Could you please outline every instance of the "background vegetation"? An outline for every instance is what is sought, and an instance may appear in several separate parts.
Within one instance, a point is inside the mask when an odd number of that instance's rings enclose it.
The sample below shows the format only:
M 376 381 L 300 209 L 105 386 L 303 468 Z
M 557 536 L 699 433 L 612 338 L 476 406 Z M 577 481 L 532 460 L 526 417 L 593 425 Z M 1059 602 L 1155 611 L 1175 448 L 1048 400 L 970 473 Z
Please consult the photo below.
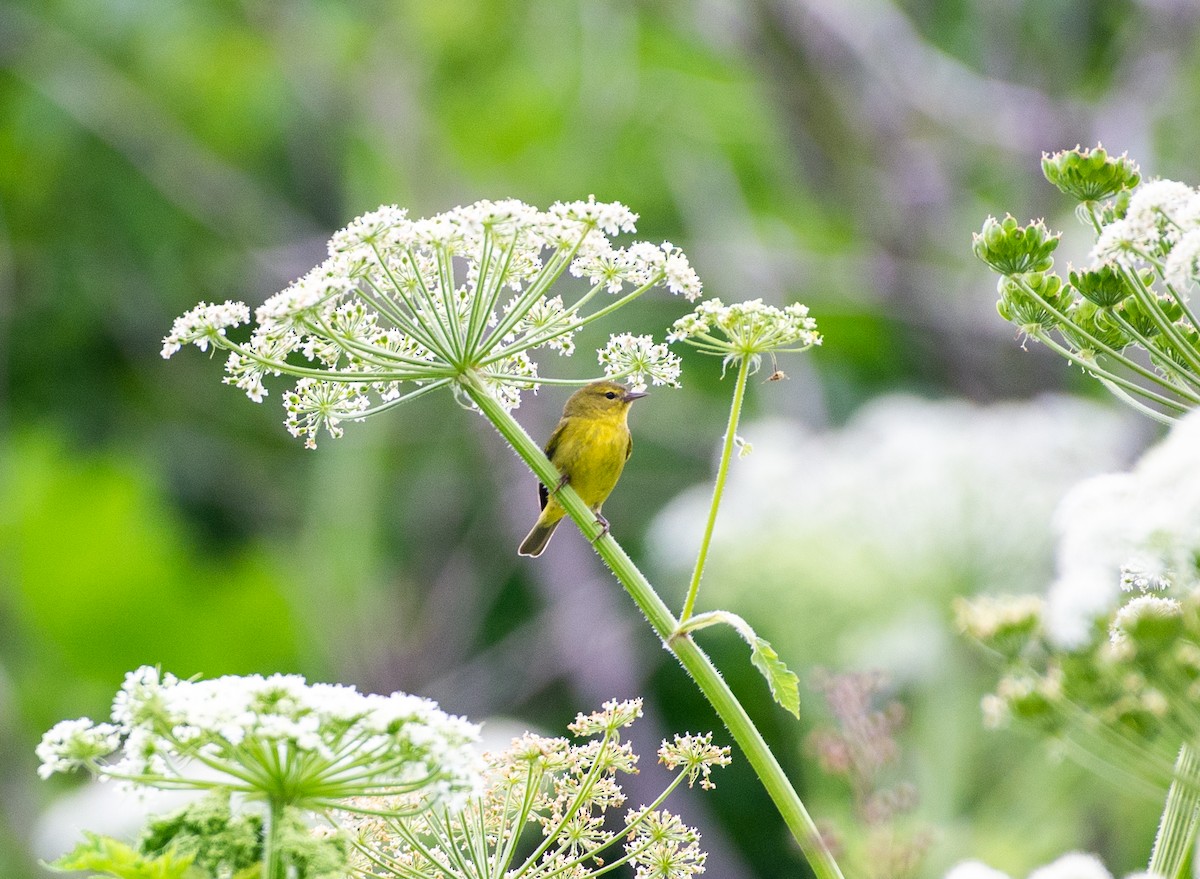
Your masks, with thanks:
M 622 200 L 642 215 L 638 236 L 681 244 L 714 296 L 808 302 L 826 337 L 826 347 L 782 364 L 791 381 L 754 386 L 747 437 L 801 469 L 812 437 L 864 436 L 862 406 L 893 391 L 987 405 L 1052 391 L 1095 392 L 1053 355 L 1019 346 L 995 312 L 992 274 L 970 257 L 969 236 L 990 212 L 1075 222 L 1037 170 L 1041 151 L 1097 142 L 1136 157 L 1146 173 L 1197 182 L 1200 147 L 1200 12 L 1188 0 L 859 0 L 766 0 L 640 3 L 623 0 L 293 0 L 0 0 L 0 876 L 31 877 L 97 817 L 91 792 L 36 780 L 33 744 L 57 718 L 101 714 L 125 670 L 153 662 L 182 676 L 281 671 L 434 697 L 449 711 L 552 731 L 608 697 L 648 696 L 640 747 L 647 756 L 667 730 L 710 729 L 716 721 L 579 538 L 565 529 L 543 560 L 518 560 L 514 549 L 536 512 L 532 481 L 487 426 L 443 397 L 423 399 L 309 453 L 284 433 L 277 393 L 259 408 L 219 382 L 219 365 L 191 352 L 166 364 L 157 353 L 172 318 L 202 299 L 261 301 L 319 260 L 328 233 L 379 203 L 401 203 L 419 217 L 480 198 Z M 798 669 L 888 666 L 911 713 L 903 770 L 922 790 L 920 817 L 938 831 L 925 874 L 975 855 L 1017 875 L 1071 847 L 1098 851 L 1116 872 L 1143 867 L 1160 805 L 1086 774 L 1014 732 L 983 732 L 977 706 L 991 674 L 985 659 L 950 635 L 950 597 L 982 588 L 1036 589 L 1051 577 L 1049 522 L 1061 475 L 1121 466 L 1152 431 L 1088 408 L 1095 430 L 1066 445 L 998 417 L 960 442 L 968 451 L 990 436 L 1012 454 L 977 454 L 970 465 L 909 470 L 902 454 L 855 487 L 772 495 L 769 469 L 762 509 L 794 513 L 795 529 L 727 530 L 754 518 L 755 496 L 729 509 L 702 600 L 739 608 Z M 680 507 L 651 527 L 673 498 L 708 479 L 729 396 L 716 363 L 687 357 L 684 390 L 657 393 L 635 412 L 636 456 L 606 510 L 619 537 L 672 597 L 682 599 Z M 679 807 L 705 834 L 712 876 L 801 876 L 800 858 L 749 771 L 734 764 L 711 796 Z M 846 790 L 820 777 L 804 742 L 823 710 L 807 693 L 800 725 L 770 703 L 735 637 L 703 636 L 821 816 L 846 821 Z M 950 409 L 906 408 L 913 425 L 949 434 L 980 411 L 955 402 Z M 547 435 L 564 396 L 546 389 L 517 413 L 532 434 Z M 891 522 L 933 546 L 928 565 L 878 548 Z M 833 547 L 807 503 L 849 497 Z M 660 333 L 681 310 L 663 298 L 642 308 L 638 331 Z M 1067 423 L 1080 403 L 1040 402 L 1047 424 Z M 896 645 L 903 637 L 938 640 L 921 663 Z M 969 547 L 1008 547 L 989 567 Z M 1001 490 L 1021 478 L 1029 493 Z

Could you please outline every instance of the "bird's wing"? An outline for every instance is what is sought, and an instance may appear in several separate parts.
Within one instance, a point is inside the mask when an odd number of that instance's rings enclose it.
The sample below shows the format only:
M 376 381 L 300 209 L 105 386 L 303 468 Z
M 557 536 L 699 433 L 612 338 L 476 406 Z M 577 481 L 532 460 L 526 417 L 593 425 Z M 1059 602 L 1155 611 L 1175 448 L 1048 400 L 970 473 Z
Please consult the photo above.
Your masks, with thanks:
M 568 421 L 564 418 L 559 424 L 553 432 L 544 449 L 545 455 L 553 462 L 558 445 Z M 540 505 L 540 509 L 545 509 L 549 498 L 549 492 L 546 486 L 539 482 L 538 489 Z
M 628 460 L 632 453 L 633 444 L 632 435 L 631 433 L 627 432 L 627 440 L 625 456 L 625 460 Z

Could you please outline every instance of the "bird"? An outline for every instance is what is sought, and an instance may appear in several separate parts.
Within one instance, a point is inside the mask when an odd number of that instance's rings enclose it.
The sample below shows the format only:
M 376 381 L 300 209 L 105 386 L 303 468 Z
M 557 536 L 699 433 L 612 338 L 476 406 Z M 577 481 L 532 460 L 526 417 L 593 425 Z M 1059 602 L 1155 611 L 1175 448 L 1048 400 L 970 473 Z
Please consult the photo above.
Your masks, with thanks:
M 518 549 L 518 555 L 536 557 L 542 553 L 566 511 L 556 498 L 557 490 L 568 483 L 596 515 L 606 534 L 610 525 L 601 513 L 601 506 L 613 490 L 632 451 L 632 440 L 627 419 L 632 402 L 646 396 L 646 392 L 633 390 L 614 381 L 602 380 L 584 386 L 567 400 L 560 420 L 543 451 L 561 474 L 561 480 L 552 493 L 544 484 L 539 484 L 541 512 L 535 524 Z

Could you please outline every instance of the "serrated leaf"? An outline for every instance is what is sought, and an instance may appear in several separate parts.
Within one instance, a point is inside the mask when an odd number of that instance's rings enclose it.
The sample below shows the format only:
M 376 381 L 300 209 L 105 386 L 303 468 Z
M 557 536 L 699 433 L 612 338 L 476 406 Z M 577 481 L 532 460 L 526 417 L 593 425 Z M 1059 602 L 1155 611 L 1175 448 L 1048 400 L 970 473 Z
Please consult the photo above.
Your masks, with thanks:
M 771 645 L 764 639 L 756 635 L 749 641 L 752 650 L 751 662 L 766 679 L 773 697 L 780 706 L 798 718 L 800 705 L 798 676 L 788 668 Z
M 129 845 L 113 838 L 87 832 L 85 840 L 72 851 L 45 865 L 62 872 L 88 870 L 117 879 L 201 879 L 200 871 L 192 869 L 192 856 L 177 856 L 170 852 L 154 857 L 146 857 Z

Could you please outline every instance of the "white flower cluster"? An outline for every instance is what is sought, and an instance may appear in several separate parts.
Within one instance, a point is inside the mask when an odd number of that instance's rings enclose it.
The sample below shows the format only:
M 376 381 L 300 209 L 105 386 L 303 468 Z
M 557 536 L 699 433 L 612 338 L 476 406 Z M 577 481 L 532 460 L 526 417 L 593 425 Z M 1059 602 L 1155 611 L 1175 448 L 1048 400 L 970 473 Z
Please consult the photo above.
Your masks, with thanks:
M 1058 574 L 1048 594 L 1045 621 L 1049 636 L 1062 647 L 1078 646 L 1089 637 L 1095 619 L 1116 607 L 1122 590 L 1167 588 L 1182 595 L 1200 586 L 1200 571 L 1196 570 L 1200 553 L 1200 413 L 1193 413 L 1179 422 L 1164 441 L 1144 455 L 1130 472 L 1100 475 L 1080 483 L 1063 500 L 1055 519 L 1060 536 L 1057 551 Z
M 1097 856 L 1078 852 L 1072 852 L 1062 856 L 1050 864 L 1041 867 L 1030 873 L 1028 879 L 1114 879 Z M 960 863 L 954 867 L 945 875 L 945 879 L 1011 879 L 1008 875 L 981 862 L 972 860 Z M 1147 873 L 1130 874 L 1126 879 L 1151 879 Z
M 477 375 L 509 409 L 519 405 L 521 391 L 538 386 L 538 366 L 531 353 L 543 348 L 570 355 L 579 329 L 657 285 L 693 301 L 701 295 L 702 285 L 683 252 L 670 243 L 615 246 L 610 237 L 634 231 L 637 216 L 622 204 L 589 200 L 557 203 L 544 212 L 517 200 L 483 201 L 428 218 L 411 219 L 401 207 L 385 206 L 359 217 L 330 239 L 328 259 L 256 309 L 256 324 L 245 343 L 228 339 L 226 329 L 249 322 L 249 309 L 243 303 L 202 304 L 178 319 L 164 342 L 162 354 L 168 358 L 186 344 L 227 348 L 226 380 L 258 403 L 268 394 L 263 377 L 286 373 L 302 382 L 285 400 L 288 429 L 313 447 L 319 427 L 338 437 L 341 421 L 358 420 L 469 374 Z M 627 335 L 606 348 L 613 356 L 603 363 L 610 377 L 675 384 L 679 361 L 650 342 L 635 345 Z M 590 280 L 592 287 L 567 300 L 549 290 L 564 273 Z M 595 298 L 602 291 L 620 298 L 601 307 Z M 401 391 L 410 382 L 416 390 Z
M 808 307 L 797 302 L 780 309 L 765 304 L 759 299 L 725 305 L 720 299 L 713 298 L 700 303 L 691 313 L 676 321 L 667 337 L 669 342 L 684 341 L 708 353 L 731 359 L 753 358 L 756 365 L 762 353 L 800 351 L 821 343 L 815 320 L 810 317 Z
M 194 344 L 202 351 L 207 351 L 210 344 L 219 344 L 219 339 L 225 336 L 226 329 L 244 324 L 249 321 L 249 308 L 243 303 L 228 301 L 221 304 L 209 304 L 202 302 L 175 320 L 170 333 L 165 337 L 161 353 L 163 358 L 169 358 L 185 344 Z
M 1164 261 L 1163 276 L 1180 294 L 1184 294 L 1198 276 L 1197 258 L 1200 254 L 1200 192 L 1181 182 L 1160 179 L 1145 183 L 1132 193 L 1124 216 L 1105 225 L 1090 255 L 1097 263 L 1114 262 L 1133 268 L 1151 261 Z
M 218 789 L 262 796 L 305 807 L 326 807 L 346 797 L 374 794 L 407 795 L 421 802 L 458 802 L 476 790 L 480 777 L 474 745 L 478 738 L 478 726 L 446 714 L 428 700 L 398 692 L 388 696 L 363 694 L 348 685 L 308 684 L 298 675 L 229 676 L 208 680 L 181 680 L 149 666 L 129 673 L 113 702 L 111 724 L 94 724 L 88 719 L 61 722 L 47 733 L 37 751 L 43 777 L 79 767 L 135 786 L 168 789 Z M 101 761 L 119 748 L 124 752 L 118 760 Z
M 63 720 L 46 732 L 35 753 L 41 762 L 37 773 L 44 779 L 58 772 L 66 772 L 78 766 L 91 764 L 113 753 L 121 746 L 121 730 L 112 724 L 95 724 L 87 717 L 71 720 Z
M 681 372 L 681 359 L 670 351 L 665 343 L 654 343 L 650 336 L 624 333 L 612 336 L 606 346 L 598 351 L 598 358 L 607 379 L 627 378 L 634 390 L 645 391 L 648 379 L 654 385 L 678 386 Z

